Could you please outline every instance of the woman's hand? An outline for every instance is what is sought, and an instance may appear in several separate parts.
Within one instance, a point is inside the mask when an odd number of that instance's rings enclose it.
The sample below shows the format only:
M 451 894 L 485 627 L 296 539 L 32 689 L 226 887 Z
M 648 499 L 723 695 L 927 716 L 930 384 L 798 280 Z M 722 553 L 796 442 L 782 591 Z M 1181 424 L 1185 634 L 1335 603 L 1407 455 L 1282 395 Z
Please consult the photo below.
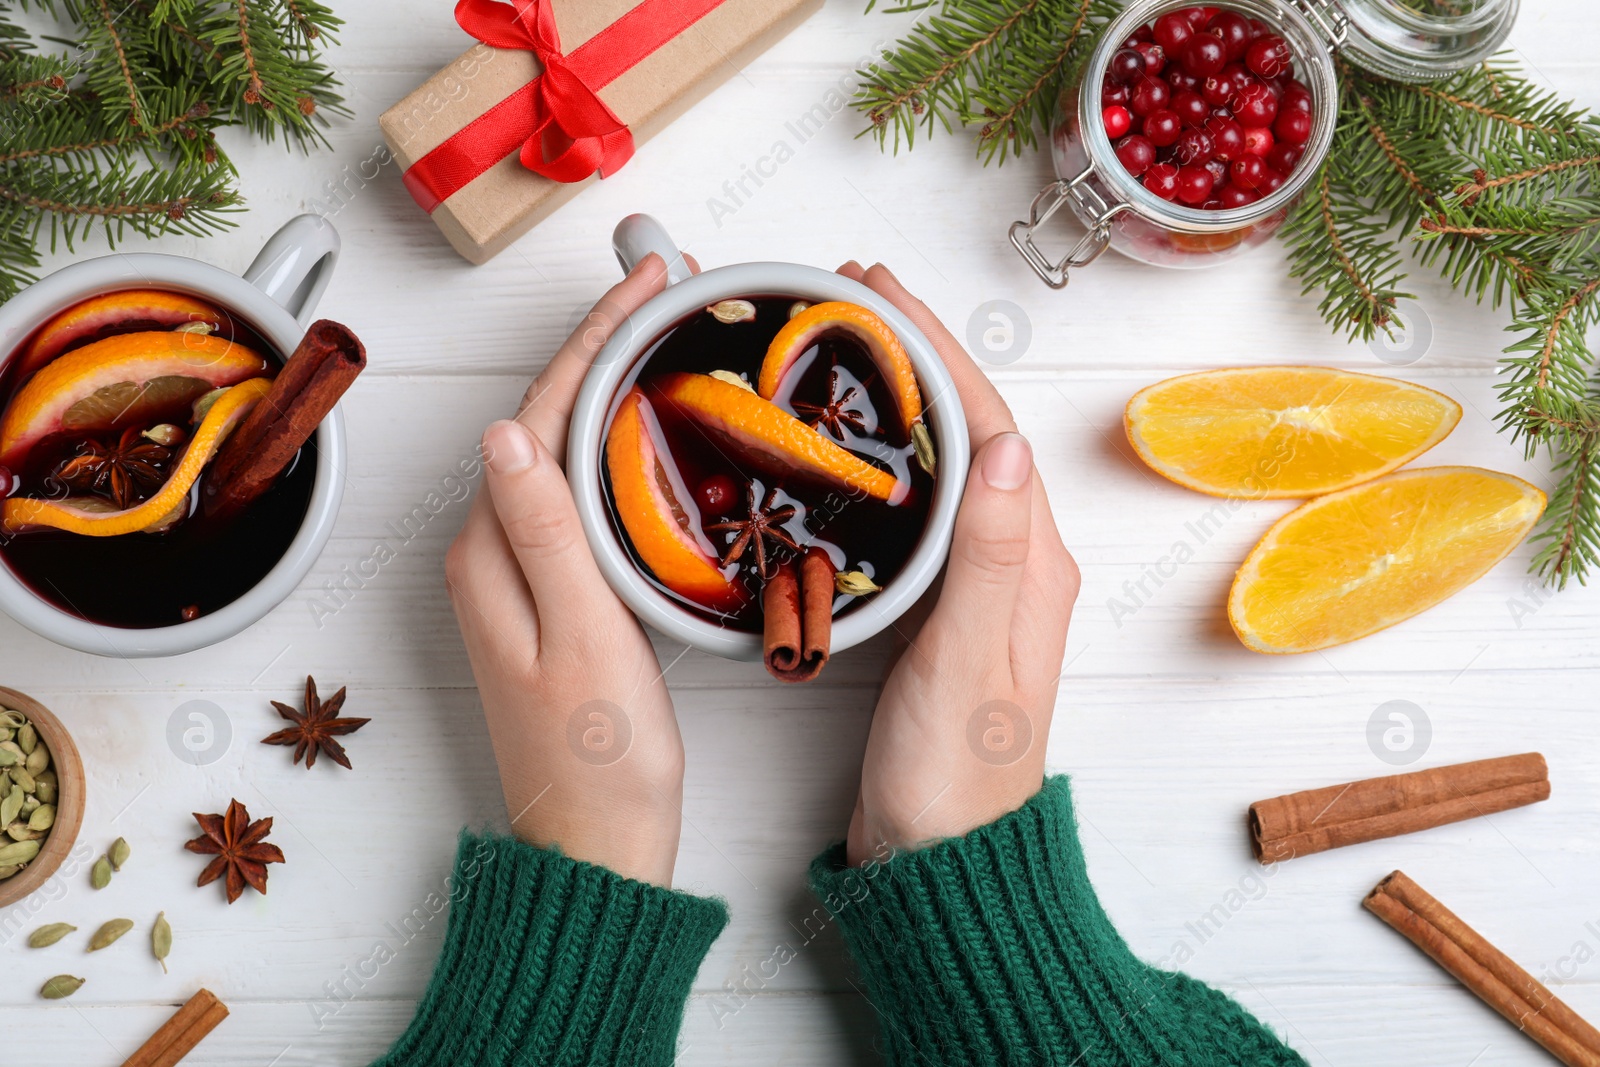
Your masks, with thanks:
M 976 829 L 1019 807 L 1042 787 L 1046 745 L 1063 659 L 1068 622 L 1080 582 L 1076 566 L 1060 540 L 1029 446 L 997 391 L 941 322 L 881 264 L 865 271 L 852 262 L 839 272 L 867 284 L 907 315 L 932 342 L 949 369 L 964 408 L 974 452 L 941 591 L 930 615 L 895 665 L 878 703 L 867 743 L 858 802 L 847 840 L 847 858 L 852 865 Z
M 670 886 L 679 841 L 684 748 L 657 657 L 639 623 L 612 592 L 591 555 L 562 469 L 569 418 L 583 375 L 615 327 L 665 286 L 666 264 L 651 254 L 603 298 L 528 389 L 516 419 L 496 422 L 484 433 L 485 484 L 446 559 L 447 582 L 484 708 L 515 836 L 643 881 Z

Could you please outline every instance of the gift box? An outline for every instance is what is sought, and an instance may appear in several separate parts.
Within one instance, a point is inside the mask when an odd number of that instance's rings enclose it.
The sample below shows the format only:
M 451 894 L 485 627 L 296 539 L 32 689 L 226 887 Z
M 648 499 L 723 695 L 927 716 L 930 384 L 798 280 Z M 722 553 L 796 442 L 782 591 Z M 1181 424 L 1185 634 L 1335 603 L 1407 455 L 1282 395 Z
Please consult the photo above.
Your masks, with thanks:
M 475 263 L 485 262 L 577 194 L 596 177 L 609 177 L 627 164 L 635 146 L 655 134 L 822 6 L 821 0 L 459 0 L 456 20 L 480 42 L 382 115 L 379 125 L 412 195 L 462 256 Z

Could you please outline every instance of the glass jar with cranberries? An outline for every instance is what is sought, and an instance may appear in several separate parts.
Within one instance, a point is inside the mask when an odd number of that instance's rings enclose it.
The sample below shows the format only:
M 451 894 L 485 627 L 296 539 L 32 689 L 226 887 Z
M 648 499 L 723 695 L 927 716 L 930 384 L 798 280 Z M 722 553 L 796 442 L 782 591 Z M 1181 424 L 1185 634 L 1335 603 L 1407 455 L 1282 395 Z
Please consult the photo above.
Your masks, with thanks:
M 1290 207 L 1314 179 L 1333 141 L 1338 95 L 1334 51 L 1353 64 L 1392 78 L 1421 82 L 1485 60 L 1503 41 L 1515 16 L 1519 0 L 1234 0 L 1215 6 L 1134 0 L 1108 27 L 1091 55 L 1081 82 L 1063 93 L 1050 139 L 1057 180 L 1036 195 L 1028 219 L 1011 225 L 1011 242 L 1048 285 L 1064 288 L 1071 269 L 1089 264 L 1108 247 L 1148 264 L 1182 268 L 1214 266 L 1264 242 L 1284 223 Z M 1035 232 L 1065 206 L 1088 231 L 1064 257 L 1052 260 L 1035 243 Z

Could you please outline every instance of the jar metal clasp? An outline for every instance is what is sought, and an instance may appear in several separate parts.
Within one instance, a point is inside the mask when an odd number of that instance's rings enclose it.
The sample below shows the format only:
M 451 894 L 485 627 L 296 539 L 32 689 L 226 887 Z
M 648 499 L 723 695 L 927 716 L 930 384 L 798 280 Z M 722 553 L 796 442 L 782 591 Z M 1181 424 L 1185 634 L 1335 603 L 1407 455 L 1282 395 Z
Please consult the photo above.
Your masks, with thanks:
M 1330 48 L 1336 50 L 1344 46 L 1348 40 L 1349 18 L 1337 0 L 1293 0 L 1294 6 L 1300 10 L 1313 25 Z
M 1092 164 L 1070 180 L 1058 180 L 1043 188 L 1032 201 L 1028 219 L 1014 222 L 1009 231 L 1011 243 L 1040 278 L 1053 289 L 1062 289 L 1068 284 L 1070 271 L 1090 264 L 1109 247 L 1111 223 L 1118 214 L 1127 209 L 1127 204 L 1109 204 L 1086 180 L 1095 172 Z M 1034 242 L 1035 232 L 1069 202 L 1088 231 L 1060 261 L 1051 261 Z

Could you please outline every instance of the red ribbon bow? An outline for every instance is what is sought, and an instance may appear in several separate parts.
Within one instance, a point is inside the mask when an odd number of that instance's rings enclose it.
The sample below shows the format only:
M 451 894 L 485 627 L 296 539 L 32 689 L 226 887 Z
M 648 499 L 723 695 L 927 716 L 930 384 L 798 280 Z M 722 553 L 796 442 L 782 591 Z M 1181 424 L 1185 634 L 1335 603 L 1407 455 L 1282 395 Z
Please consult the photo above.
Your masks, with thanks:
M 600 90 L 717 7 L 724 0 L 645 0 L 569 54 L 563 54 L 550 0 L 459 0 L 454 14 L 462 28 L 492 48 L 532 51 L 545 70 L 417 161 L 404 175 L 404 184 L 423 208 L 430 211 L 503 158 L 517 151 L 525 168 L 563 184 L 583 181 L 597 172 L 607 178 L 630 160 L 635 148 L 631 131 L 597 95 Z

